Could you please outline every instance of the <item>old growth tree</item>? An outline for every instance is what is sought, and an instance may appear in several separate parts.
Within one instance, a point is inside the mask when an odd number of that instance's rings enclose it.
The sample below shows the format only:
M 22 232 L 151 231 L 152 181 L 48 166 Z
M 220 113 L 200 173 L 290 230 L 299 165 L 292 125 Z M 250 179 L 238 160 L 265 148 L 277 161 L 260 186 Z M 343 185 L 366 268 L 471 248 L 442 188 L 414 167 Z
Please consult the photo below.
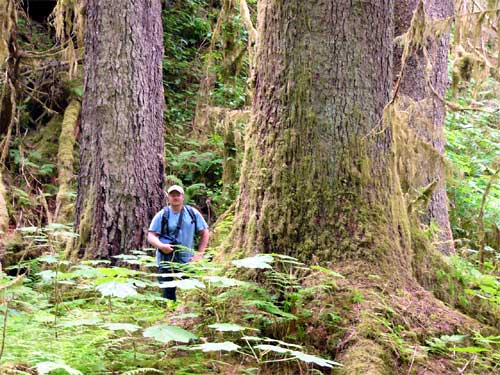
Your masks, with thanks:
M 247 136 L 247 148 L 242 172 L 241 191 L 237 208 L 237 222 L 233 234 L 236 246 L 249 252 L 260 251 L 285 253 L 308 261 L 314 256 L 325 259 L 365 258 L 403 269 L 409 260 L 409 231 L 405 207 L 392 154 L 396 151 L 391 128 L 383 125 L 384 106 L 388 103 L 392 84 L 393 6 L 391 1 L 362 2 L 330 1 L 319 3 L 262 1 L 258 14 L 259 38 L 253 120 Z
M 403 193 L 399 161 L 407 152 L 409 121 L 402 121 L 395 102 L 390 105 L 393 86 L 394 24 L 394 4 L 393 0 L 361 1 L 326 1 L 318 2 L 262 0 L 259 4 L 257 60 L 252 120 L 246 135 L 246 147 L 240 182 L 241 190 L 237 201 L 235 222 L 230 240 L 235 250 L 250 255 L 260 252 L 291 255 L 309 264 L 318 259 L 347 275 L 353 288 L 364 290 L 365 299 L 357 315 L 350 317 L 353 326 L 342 349 L 331 348 L 343 365 L 344 374 L 397 374 L 390 351 L 377 337 L 380 322 L 375 319 L 378 309 L 403 304 L 406 323 L 418 322 L 418 328 L 449 332 L 475 324 L 472 320 L 447 307 L 424 288 L 435 284 L 436 268 L 445 266 L 418 227 L 421 210 L 410 209 L 410 197 Z M 436 108 L 430 122 L 442 121 L 442 108 Z M 437 81 L 442 72 L 437 71 L 433 73 Z M 428 141 L 443 142 L 441 136 Z M 416 199 L 412 205 L 426 203 Z M 447 298 L 444 291 L 439 297 Z M 421 180 L 434 177 L 430 174 Z
M 453 16 L 453 0 L 407 0 L 395 2 L 395 36 L 404 39 L 409 43 L 406 55 L 402 63 L 403 48 L 396 45 L 394 52 L 394 62 L 393 77 L 396 82 L 397 100 L 400 110 L 408 113 L 408 126 L 405 130 L 406 145 L 398 161 L 400 178 L 403 192 L 414 198 L 421 191 L 427 202 L 420 215 L 421 221 L 426 225 L 430 225 L 432 220 L 437 226 L 437 235 L 436 248 L 445 253 L 452 253 L 454 249 L 448 213 L 448 201 L 445 186 L 446 177 L 444 155 L 444 125 L 445 109 L 442 99 L 448 86 L 448 54 L 450 41 L 449 22 L 445 22 Z M 428 37 L 429 30 L 436 30 L 441 21 L 442 25 L 439 36 L 433 35 Z
M 76 227 L 80 236 L 75 248 L 80 256 L 105 258 L 143 246 L 148 222 L 163 202 L 163 129 L 162 120 L 163 106 L 162 61 L 163 50 L 162 39 L 161 5 L 159 0 L 120 1 L 112 0 L 88 0 L 86 11 L 85 62 L 85 92 L 83 101 L 80 148 L 81 155 L 76 216 Z

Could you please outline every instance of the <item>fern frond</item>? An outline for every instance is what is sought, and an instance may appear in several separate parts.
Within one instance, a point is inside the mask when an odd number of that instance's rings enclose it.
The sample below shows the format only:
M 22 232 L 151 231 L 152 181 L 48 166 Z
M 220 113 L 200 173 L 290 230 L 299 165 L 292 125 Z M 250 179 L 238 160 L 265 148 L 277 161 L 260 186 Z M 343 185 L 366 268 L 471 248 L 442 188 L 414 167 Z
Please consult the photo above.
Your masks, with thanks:
M 139 375 L 152 373 L 159 374 L 164 374 L 164 372 L 154 368 L 141 368 L 137 369 L 124 372 L 120 375 Z

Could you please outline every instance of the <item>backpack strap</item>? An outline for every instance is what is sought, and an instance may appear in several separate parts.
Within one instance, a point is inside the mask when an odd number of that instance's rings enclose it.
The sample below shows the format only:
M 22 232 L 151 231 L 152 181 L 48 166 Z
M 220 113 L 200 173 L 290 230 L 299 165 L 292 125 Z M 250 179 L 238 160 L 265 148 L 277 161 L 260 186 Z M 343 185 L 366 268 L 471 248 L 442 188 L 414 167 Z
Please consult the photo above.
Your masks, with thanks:
M 195 228 L 195 235 L 198 234 L 197 222 L 196 217 L 194 211 L 192 207 L 188 205 L 185 205 L 186 209 L 190 216 L 192 221 L 191 220 L 192 225 L 194 222 Z
M 161 226 L 161 231 L 160 236 L 165 237 L 169 235 L 168 221 L 169 217 L 170 209 L 169 211 L 169 206 L 165 206 L 163 209 L 163 212 Z
M 169 235 L 169 228 L 168 223 L 170 212 L 169 206 L 164 206 L 163 211 L 161 229 L 161 236 L 164 237 Z M 197 222 L 195 213 L 192 207 L 188 205 L 184 205 L 188 213 L 191 218 L 191 224 L 195 224 L 195 235 L 198 233 Z M 182 214 L 181 214 L 176 228 L 174 232 L 176 236 L 179 231 L 182 224 Z

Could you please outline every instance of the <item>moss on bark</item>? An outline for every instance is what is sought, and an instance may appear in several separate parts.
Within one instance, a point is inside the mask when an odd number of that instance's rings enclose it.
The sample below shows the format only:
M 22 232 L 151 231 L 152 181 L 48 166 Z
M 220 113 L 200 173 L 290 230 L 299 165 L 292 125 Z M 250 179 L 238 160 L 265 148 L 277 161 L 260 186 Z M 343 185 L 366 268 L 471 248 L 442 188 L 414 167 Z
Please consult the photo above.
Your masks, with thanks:
M 380 316 L 379 305 L 398 310 L 397 317 L 405 322 L 404 312 L 414 304 L 423 308 L 412 312 L 412 320 L 405 323 L 409 330 L 420 327 L 422 319 L 429 315 L 419 339 L 429 332 L 446 332 L 450 334 L 460 330 L 481 327 L 477 322 L 446 306 L 421 287 L 431 287 L 439 265 L 429 239 L 422 237 L 419 219 L 431 190 L 405 195 L 401 186 L 409 181 L 401 173 L 402 168 L 413 180 L 418 174 L 423 159 L 431 169 L 433 163 L 442 167 L 442 156 L 430 145 L 418 140 L 398 102 L 387 105 L 392 84 L 392 1 L 347 1 L 308 3 L 310 2 L 263 0 L 259 7 L 259 44 L 257 54 L 256 81 L 251 123 L 246 133 L 244 157 L 240 181 L 241 191 L 236 204 L 235 224 L 225 247 L 237 254 L 276 253 L 294 256 L 307 263 L 317 259 L 346 275 L 353 287 L 374 296 L 358 307 L 366 313 L 351 317 L 351 336 L 346 335 L 345 344 L 331 349 L 332 353 L 345 362 L 346 373 L 395 374 L 397 361 L 384 339 L 387 335 L 386 329 L 375 316 Z M 405 158 L 411 151 L 421 157 Z M 346 299 L 336 301 L 342 306 Z
M 64 221 L 70 221 L 74 211 L 74 204 L 70 194 L 72 190 L 74 155 L 75 133 L 75 128 L 80 114 L 81 106 L 79 100 L 72 100 L 65 111 L 59 138 L 58 163 L 58 179 L 59 189 L 56 198 L 56 205 L 58 212 L 57 219 Z

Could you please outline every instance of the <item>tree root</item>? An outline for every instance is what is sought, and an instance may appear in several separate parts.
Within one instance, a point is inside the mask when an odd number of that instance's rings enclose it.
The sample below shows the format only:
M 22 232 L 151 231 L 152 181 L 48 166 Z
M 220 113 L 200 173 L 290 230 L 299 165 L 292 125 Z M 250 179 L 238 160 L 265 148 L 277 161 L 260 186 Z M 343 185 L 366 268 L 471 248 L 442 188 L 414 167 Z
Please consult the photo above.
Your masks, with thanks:
M 404 280 L 393 278 L 387 275 L 376 274 L 358 262 L 354 265 L 335 267 L 335 271 L 343 274 L 347 278 L 338 280 L 335 292 L 323 288 L 304 300 L 303 308 L 312 312 L 311 317 L 303 323 L 306 330 L 306 343 L 315 347 L 323 353 L 328 352 L 333 360 L 341 363 L 344 367 L 335 369 L 334 374 L 390 375 L 408 373 L 410 368 L 424 371 L 410 373 L 425 373 L 454 374 L 458 373 L 458 364 L 438 355 L 428 355 L 425 349 L 428 340 L 446 335 L 471 335 L 476 332 L 495 334 L 496 330 L 446 305 L 423 287 L 414 279 Z M 328 284 L 326 275 L 314 274 L 308 277 L 312 283 L 305 288 Z M 337 317 L 332 324 L 332 316 Z

